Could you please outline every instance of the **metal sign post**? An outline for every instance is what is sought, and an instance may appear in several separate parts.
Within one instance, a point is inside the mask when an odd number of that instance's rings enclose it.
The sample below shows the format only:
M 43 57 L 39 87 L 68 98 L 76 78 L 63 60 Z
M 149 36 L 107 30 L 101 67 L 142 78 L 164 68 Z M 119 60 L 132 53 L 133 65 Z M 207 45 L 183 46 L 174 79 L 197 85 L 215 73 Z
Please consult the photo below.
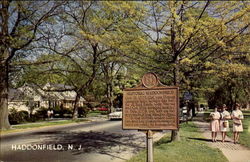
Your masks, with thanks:
M 148 130 L 146 134 L 147 134 L 147 162 L 153 162 L 153 132 L 150 130 Z

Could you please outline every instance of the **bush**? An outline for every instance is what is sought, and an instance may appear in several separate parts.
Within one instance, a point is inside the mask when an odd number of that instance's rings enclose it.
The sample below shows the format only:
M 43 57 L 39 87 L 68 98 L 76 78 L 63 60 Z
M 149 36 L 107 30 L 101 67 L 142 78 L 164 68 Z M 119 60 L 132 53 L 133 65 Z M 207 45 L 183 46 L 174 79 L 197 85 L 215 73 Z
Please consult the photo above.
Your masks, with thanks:
M 28 121 L 29 115 L 30 114 L 26 111 L 22 110 L 23 111 L 18 111 L 17 109 L 13 108 L 11 110 L 10 108 L 9 116 L 9 120 L 10 124 L 18 124 Z
M 108 115 L 110 113 L 107 111 L 101 111 L 101 115 Z
M 22 110 L 18 112 L 22 118 L 23 121 L 28 121 L 29 117 L 29 115 L 28 111 Z
M 54 116 L 54 117 L 58 117 L 62 118 L 67 117 L 72 117 L 73 110 L 68 108 L 64 108 L 63 106 L 56 106 L 53 108 Z M 56 116 L 55 115 L 55 114 L 60 114 Z
M 63 114 L 73 114 L 73 110 L 71 109 L 65 108 L 62 110 Z
M 36 112 L 34 115 L 34 119 L 45 119 L 47 116 L 47 108 L 43 107 L 40 107 Z
M 31 115 L 28 121 L 31 122 L 35 122 L 40 120 L 40 118 L 39 117 L 35 115 Z
M 56 106 L 53 108 L 54 114 L 60 114 L 60 113 L 62 109 L 60 106 Z
M 78 110 L 78 117 L 86 117 L 88 113 L 90 110 L 88 107 L 79 107 Z
M 86 102 L 84 108 L 85 106 L 91 109 L 92 110 L 99 105 L 99 102 Z
M 53 107 L 54 117 L 57 117 L 63 118 L 63 115 L 64 111 L 63 113 L 64 109 L 62 106 L 63 105 L 59 106 L 55 106 L 54 109 Z M 56 115 L 57 113 L 57 116 Z

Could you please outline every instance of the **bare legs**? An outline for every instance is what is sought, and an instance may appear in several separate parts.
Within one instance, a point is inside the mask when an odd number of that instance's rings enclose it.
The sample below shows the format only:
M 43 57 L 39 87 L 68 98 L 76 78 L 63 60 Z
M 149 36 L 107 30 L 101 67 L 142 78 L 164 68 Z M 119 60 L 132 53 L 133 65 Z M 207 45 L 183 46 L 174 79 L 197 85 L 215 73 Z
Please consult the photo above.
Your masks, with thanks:
M 235 143 L 239 142 L 239 132 L 234 132 L 234 143 L 237 144 Z
M 234 142 L 236 145 L 237 136 L 237 132 L 232 133 L 234 134 Z
M 227 132 L 221 132 L 222 134 L 222 142 L 224 142 L 225 141 L 226 133 Z
M 217 132 L 212 132 L 212 141 L 215 142 L 216 142 Z

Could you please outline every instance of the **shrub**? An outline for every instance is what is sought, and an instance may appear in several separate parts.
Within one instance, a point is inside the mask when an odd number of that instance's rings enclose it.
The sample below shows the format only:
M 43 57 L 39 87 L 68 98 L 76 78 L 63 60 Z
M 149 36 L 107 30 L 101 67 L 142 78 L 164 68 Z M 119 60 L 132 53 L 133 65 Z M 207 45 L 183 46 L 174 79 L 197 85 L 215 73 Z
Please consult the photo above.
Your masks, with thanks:
M 18 112 L 23 121 L 28 121 L 29 117 L 29 115 L 28 111 L 22 110 Z
M 55 106 L 53 109 L 54 113 L 54 117 L 58 117 L 63 118 L 63 114 L 64 112 L 63 111 L 64 109 L 62 105 L 60 106 Z M 58 114 L 57 116 L 55 115 Z
M 72 111 L 74 110 L 65 108 L 61 111 L 63 111 L 63 114 L 72 114 L 74 112 Z
M 79 107 L 78 110 L 78 117 L 86 117 L 88 113 L 90 110 L 88 107 Z
M 40 107 L 36 112 L 34 115 L 34 119 L 45 119 L 47 116 L 47 108 L 43 107 Z
M 110 113 L 107 111 L 101 111 L 101 115 L 108 115 Z
M 29 115 L 27 114 L 30 114 L 26 111 L 22 110 L 23 111 L 18 111 L 17 109 L 13 108 L 11 110 L 10 108 L 9 115 L 9 120 L 10 124 L 18 124 L 28 121 Z

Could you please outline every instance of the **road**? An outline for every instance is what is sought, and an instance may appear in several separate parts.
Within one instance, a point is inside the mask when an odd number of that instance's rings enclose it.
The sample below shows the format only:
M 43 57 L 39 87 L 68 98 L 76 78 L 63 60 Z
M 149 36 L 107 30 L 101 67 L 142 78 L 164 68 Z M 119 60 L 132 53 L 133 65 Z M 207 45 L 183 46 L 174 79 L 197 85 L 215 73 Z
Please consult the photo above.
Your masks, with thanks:
M 38 130 L 4 136 L 1 139 L 0 161 L 9 162 L 16 162 L 14 161 L 23 162 L 66 162 L 70 161 L 83 162 L 108 162 L 112 161 L 115 162 L 126 161 L 134 154 L 145 148 L 145 134 L 134 130 L 122 130 L 121 121 L 109 121 L 96 121 L 87 123 L 73 124 L 68 126 L 44 128 Z

